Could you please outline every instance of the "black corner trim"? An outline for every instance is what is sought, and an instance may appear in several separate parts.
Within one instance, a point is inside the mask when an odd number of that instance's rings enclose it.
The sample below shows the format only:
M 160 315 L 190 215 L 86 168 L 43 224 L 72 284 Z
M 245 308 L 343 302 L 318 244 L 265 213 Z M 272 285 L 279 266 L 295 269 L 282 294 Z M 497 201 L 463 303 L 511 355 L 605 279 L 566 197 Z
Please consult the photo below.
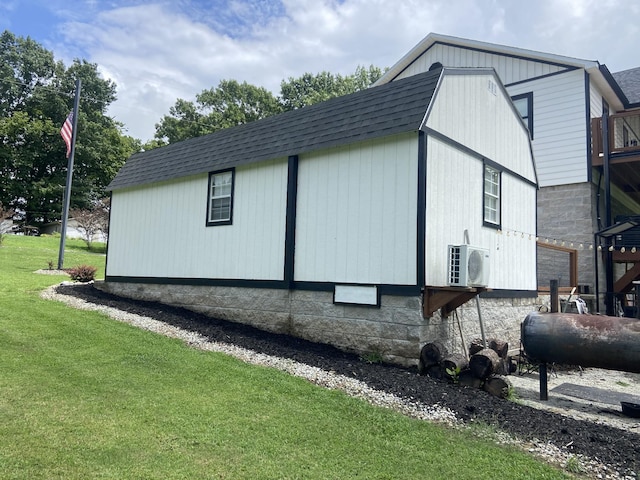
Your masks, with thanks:
M 291 288 L 294 280 L 295 268 L 295 241 L 296 219 L 297 194 L 298 174 L 298 155 L 288 157 L 287 197 L 286 210 L 286 223 L 285 242 L 284 265 L 284 282 Z
M 418 138 L 418 164 L 417 179 L 418 183 L 417 188 L 417 256 L 416 254 L 417 265 L 416 280 L 418 285 L 424 285 L 426 276 L 425 256 L 426 242 L 426 188 L 427 176 L 426 172 L 427 152 L 427 134 L 423 131 L 419 131 Z

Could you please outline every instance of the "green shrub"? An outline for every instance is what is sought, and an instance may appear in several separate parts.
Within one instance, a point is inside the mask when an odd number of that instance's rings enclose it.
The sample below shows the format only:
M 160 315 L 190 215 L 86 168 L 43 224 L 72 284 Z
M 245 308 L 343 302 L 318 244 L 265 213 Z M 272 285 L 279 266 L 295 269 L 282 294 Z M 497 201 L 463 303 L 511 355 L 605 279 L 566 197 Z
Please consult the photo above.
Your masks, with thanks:
M 72 280 L 83 282 L 88 282 L 94 280 L 97 269 L 96 267 L 89 265 L 81 265 L 67 270 L 67 272 L 70 276 Z

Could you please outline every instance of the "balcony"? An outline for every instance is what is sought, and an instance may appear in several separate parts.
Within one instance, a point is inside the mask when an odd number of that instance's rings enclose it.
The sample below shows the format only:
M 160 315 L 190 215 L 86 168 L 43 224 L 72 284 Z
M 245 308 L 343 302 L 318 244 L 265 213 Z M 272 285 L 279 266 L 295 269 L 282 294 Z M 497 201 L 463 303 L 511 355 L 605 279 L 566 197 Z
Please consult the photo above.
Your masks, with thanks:
M 640 123 L 640 111 L 636 110 L 611 115 L 608 119 L 608 154 L 611 183 L 618 187 L 638 203 L 640 203 L 640 162 Z M 597 167 L 604 165 L 603 127 L 601 118 L 593 118 L 592 123 L 592 166 Z

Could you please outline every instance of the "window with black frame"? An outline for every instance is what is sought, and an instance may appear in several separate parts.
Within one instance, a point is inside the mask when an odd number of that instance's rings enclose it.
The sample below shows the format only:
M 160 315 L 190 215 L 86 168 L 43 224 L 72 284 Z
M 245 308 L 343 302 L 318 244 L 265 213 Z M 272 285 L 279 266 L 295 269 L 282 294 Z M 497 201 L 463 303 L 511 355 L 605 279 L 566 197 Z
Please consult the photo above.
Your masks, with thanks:
M 533 92 L 523 94 L 514 96 L 512 98 L 513 103 L 521 117 L 527 126 L 529 131 L 530 137 L 533 141 L 534 136 L 533 123 Z
M 235 173 L 233 169 L 228 171 L 213 172 L 209 174 L 209 178 L 207 216 L 207 226 L 228 225 L 232 223 L 234 180 Z

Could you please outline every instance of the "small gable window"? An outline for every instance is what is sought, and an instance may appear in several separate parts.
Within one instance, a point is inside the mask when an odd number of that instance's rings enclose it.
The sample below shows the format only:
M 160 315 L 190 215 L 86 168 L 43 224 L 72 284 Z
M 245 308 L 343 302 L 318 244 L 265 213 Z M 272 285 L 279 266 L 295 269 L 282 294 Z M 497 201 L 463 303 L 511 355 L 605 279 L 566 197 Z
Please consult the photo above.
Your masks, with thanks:
M 485 165 L 484 170 L 484 196 L 483 201 L 484 217 L 484 225 L 495 228 L 500 228 L 501 220 L 501 172 L 498 170 L 488 165 Z
M 514 96 L 512 99 L 513 103 L 528 129 L 529 131 L 530 137 L 533 141 L 534 136 L 533 133 L 533 92 L 523 94 Z
M 233 194 L 234 186 L 234 170 L 227 170 L 229 171 L 213 172 L 209 174 L 209 179 L 207 217 L 207 226 L 224 225 L 228 225 L 232 223 Z

